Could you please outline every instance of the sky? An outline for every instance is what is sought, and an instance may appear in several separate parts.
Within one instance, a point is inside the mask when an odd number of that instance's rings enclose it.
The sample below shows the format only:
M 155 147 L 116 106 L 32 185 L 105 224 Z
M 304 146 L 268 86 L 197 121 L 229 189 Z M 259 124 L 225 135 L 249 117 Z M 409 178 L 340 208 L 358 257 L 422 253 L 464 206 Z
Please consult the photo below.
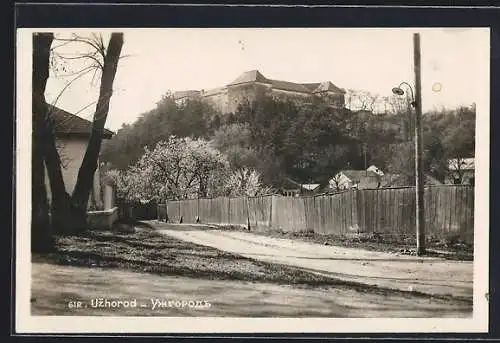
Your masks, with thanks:
M 414 83 L 412 34 L 417 31 L 421 34 L 422 102 L 424 111 L 446 107 L 452 108 L 463 105 L 470 105 L 478 100 L 478 90 L 485 80 L 480 77 L 479 69 L 484 60 L 488 31 L 481 29 L 460 28 L 452 29 L 350 29 L 306 28 L 287 29 L 275 28 L 231 29 L 178 29 L 124 29 L 123 59 L 119 62 L 106 128 L 116 131 L 125 123 L 131 124 L 143 113 L 155 107 L 157 101 L 169 91 L 196 89 L 208 89 L 223 86 L 232 81 L 245 71 L 257 69 L 267 78 L 298 82 L 313 82 L 330 81 L 342 88 L 364 90 L 384 96 L 391 95 L 391 89 L 403 82 Z M 60 93 L 56 105 L 90 120 L 99 91 L 98 82 L 92 82 L 90 74 L 74 82 L 62 92 L 67 80 L 51 72 L 47 85 L 46 98 L 52 103 Z M 106 42 L 109 36 L 109 31 L 88 30 L 74 31 L 55 31 L 62 37 L 74 32 L 87 36 L 92 32 L 101 32 Z M 69 44 L 58 49 L 70 53 L 82 48 Z M 71 68 L 78 69 L 80 60 L 72 60 Z

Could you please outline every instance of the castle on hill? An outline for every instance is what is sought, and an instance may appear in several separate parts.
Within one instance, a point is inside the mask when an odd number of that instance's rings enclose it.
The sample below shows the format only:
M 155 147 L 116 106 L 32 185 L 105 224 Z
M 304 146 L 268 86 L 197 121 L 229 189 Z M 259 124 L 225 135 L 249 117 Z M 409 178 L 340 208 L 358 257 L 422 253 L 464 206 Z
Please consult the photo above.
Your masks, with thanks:
M 208 90 L 191 90 L 175 92 L 173 96 L 177 103 L 182 103 L 189 99 L 200 99 L 209 103 L 215 108 L 223 113 L 234 113 L 241 102 L 245 100 L 252 101 L 259 92 L 263 92 L 271 95 L 274 97 L 302 102 L 309 102 L 315 97 L 320 97 L 324 99 L 334 108 L 344 108 L 345 104 L 345 90 L 338 87 L 330 81 L 314 83 L 299 83 L 270 79 L 265 77 L 257 70 L 252 70 L 244 73 L 234 80 L 225 86 Z

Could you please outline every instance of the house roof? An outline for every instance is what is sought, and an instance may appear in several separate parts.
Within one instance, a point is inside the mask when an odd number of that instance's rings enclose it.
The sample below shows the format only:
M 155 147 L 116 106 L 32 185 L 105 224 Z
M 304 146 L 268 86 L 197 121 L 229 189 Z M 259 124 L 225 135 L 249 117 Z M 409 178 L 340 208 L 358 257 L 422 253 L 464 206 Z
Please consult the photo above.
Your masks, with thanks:
M 240 76 L 230 83 L 227 85 L 237 85 L 239 84 L 253 82 L 270 83 L 270 80 L 266 79 L 258 70 L 252 70 L 243 73 Z
M 52 105 L 48 104 L 49 114 L 50 118 L 53 119 L 53 123 L 55 135 L 65 135 L 88 136 L 90 135 L 92 126 L 92 122 Z M 103 138 L 108 139 L 112 137 L 114 133 L 108 129 L 104 129 Z
M 473 158 L 456 158 L 452 159 L 448 159 L 448 166 L 449 170 L 459 170 L 457 169 L 464 170 L 471 170 L 475 169 L 475 159 Z M 458 163 L 460 163 L 460 168 L 457 167 L 459 167 Z
M 384 174 L 384 172 L 374 165 L 372 165 L 366 170 L 371 171 L 381 176 L 385 175 Z
M 309 191 L 313 191 L 319 188 L 321 184 L 303 184 L 292 179 L 288 177 L 284 177 L 284 182 L 282 186 L 288 189 L 300 190 L 301 189 Z
M 316 189 L 321 185 L 319 184 L 302 184 L 302 188 L 304 188 L 304 189 L 312 191 Z
M 378 188 L 380 180 L 380 176 L 375 173 L 376 172 L 365 170 L 343 170 L 338 173 L 342 173 L 344 175 L 354 183 L 357 184 L 358 189 L 367 188 Z
M 367 170 L 342 170 L 340 172 L 353 181 L 358 181 L 362 178 L 373 177 L 373 178 L 377 178 L 378 176 L 375 172 Z

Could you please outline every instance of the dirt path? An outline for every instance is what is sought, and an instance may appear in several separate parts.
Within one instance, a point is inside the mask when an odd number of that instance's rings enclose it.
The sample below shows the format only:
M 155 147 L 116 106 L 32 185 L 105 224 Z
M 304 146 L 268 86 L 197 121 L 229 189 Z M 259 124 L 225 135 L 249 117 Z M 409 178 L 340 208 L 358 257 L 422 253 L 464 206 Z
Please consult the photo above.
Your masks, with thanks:
M 470 304 L 416 296 L 396 294 L 361 293 L 347 288 L 331 287 L 298 287 L 259 282 L 209 280 L 198 278 L 164 276 L 148 273 L 109 269 L 67 266 L 34 262 L 32 266 L 32 315 L 70 315 L 133 316 L 182 316 L 279 317 L 369 317 L 373 318 L 394 317 L 469 317 L 473 314 Z M 96 298 L 127 301 L 136 300 L 137 306 L 133 308 L 92 308 L 92 301 Z M 183 301 L 203 302 L 203 307 L 178 306 Z M 169 306 L 152 308 L 156 299 L 173 302 Z M 81 308 L 69 308 L 69 301 L 81 301 Z
M 473 263 L 469 261 L 453 261 L 436 258 L 423 258 L 408 256 L 398 256 L 393 254 L 350 248 L 323 245 L 287 239 L 274 238 L 243 232 L 212 229 L 208 226 L 192 225 L 171 225 L 163 223 L 151 222 L 162 233 L 176 238 L 234 253 L 251 258 L 269 262 L 291 265 L 344 280 L 364 283 L 381 287 L 406 291 L 410 290 L 433 295 L 451 295 L 455 297 L 472 299 L 473 281 Z

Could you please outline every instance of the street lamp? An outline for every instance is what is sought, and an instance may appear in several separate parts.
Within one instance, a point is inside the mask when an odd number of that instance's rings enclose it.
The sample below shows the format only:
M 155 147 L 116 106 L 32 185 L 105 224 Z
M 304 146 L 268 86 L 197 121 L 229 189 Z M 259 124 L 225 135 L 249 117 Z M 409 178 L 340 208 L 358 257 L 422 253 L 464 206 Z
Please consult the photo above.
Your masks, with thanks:
M 399 86 L 393 88 L 391 92 L 402 97 L 405 93 L 401 86 L 406 86 L 409 90 L 411 98 L 411 106 L 415 108 L 415 173 L 416 195 L 416 224 L 417 246 L 417 255 L 421 255 L 425 253 L 425 226 L 424 203 L 424 182 L 422 158 L 423 153 L 422 144 L 423 133 L 422 124 L 421 77 L 420 37 L 418 33 L 413 34 L 414 58 L 415 88 L 415 95 L 412 86 L 406 82 L 402 82 Z
M 416 103 L 414 95 L 413 88 L 409 83 L 405 82 L 401 82 L 397 87 L 392 88 L 393 95 L 394 94 L 400 96 L 404 95 L 406 93 L 405 92 L 402 87 L 404 86 L 409 90 L 411 101 L 410 103 L 413 108 L 417 107 L 416 106 Z
M 409 133 L 414 126 L 413 123 L 412 112 L 412 108 L 416 108 L 416 103 L 414 95 L 413 87 L 409 83 L 405 82 L 401 82 L 397 87 L 392 88 L 392 93 L 398 96 L 404 96 L 406 92 L 407 113 L 407 119 L 402 123 L 404 136 L 403 139 L 408 142 L 409 139 Z M 403 86 L 408 90 L 405 92 Z M 410 96 L 410 100 L 408 100 L 408 95 Z

